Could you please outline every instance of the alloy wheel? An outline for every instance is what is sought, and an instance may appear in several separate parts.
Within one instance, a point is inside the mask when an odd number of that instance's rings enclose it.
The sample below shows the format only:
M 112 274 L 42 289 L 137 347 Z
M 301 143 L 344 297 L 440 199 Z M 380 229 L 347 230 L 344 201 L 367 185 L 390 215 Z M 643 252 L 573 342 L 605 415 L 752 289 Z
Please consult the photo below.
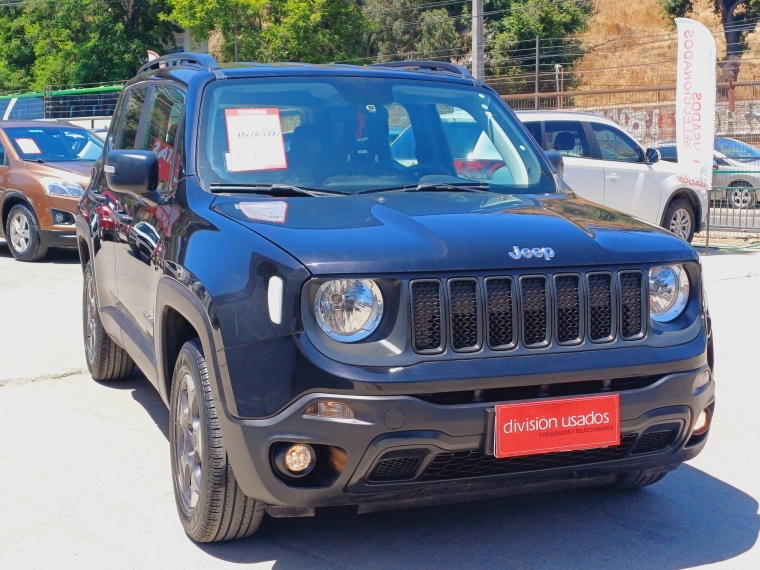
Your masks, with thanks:
M 174 458 L 177 465 L 176 474 L 180 498 L 186 511 L 192 511 L 198 502 L 202 479 L 202 445 L 198 391 L 190 373 L 186 372 L 180 380 L 179 393 L 179 401 L 176 407 L 175 418 Z
M 96 300 L 94 283 L 92 278 L 88 278 L 86 282 L 85 297 L 85 312 L 84 316 L 85 322 L 85 347 L 88 363 L 92 363 L 95 359 L 95 355 L 98 326 L 97 319 L 98 309 Z
M 670 222 L 670 231 L 677 236 L 685 240 L 689 238 L 692 226 L 691 218 L 688 212 L 683 208 L 679 208 L 674 212 Z
M 733 207 L 739 209 L 746 209 L 752 206 L 754 195 L 754 191 L 737 188 L 731 190 L 730 198 L 730 202 Z
M 21 212 L 17 212 L 11 219 L 9 225 L 9 236 L 11 245 L 18 254 L 22 254 L 26 252 L 31 242 L 31 230 L 28 218 Z

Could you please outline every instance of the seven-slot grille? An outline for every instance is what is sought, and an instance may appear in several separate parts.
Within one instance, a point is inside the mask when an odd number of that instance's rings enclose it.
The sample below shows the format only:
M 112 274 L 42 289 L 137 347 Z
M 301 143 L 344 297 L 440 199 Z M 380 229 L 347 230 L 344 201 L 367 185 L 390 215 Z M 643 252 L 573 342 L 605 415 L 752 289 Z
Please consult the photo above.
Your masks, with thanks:
M 474 278 L 454 278 L 444 282 L 434 279 L 413 280 L 410 285 L 413 340 L 413 348 L 420 353 L 442 353 L 448 344 L 456 352 L 477 351 L 486 343 L 491 350 L 506 350 L 516 347 L 519 340 L 526 348 L 541 348 L 551 344 L 566 345 L 580 344 L 585 338 L 596 343 L 612 342 L 619 334 L 622 339 L 631 340 L 643 337 L 646 318 L 644 273 L 637 270 L 623 270 L 619 272 L 559 273 L 552 276 L 534 275 L 491 277 L 481 280 Z

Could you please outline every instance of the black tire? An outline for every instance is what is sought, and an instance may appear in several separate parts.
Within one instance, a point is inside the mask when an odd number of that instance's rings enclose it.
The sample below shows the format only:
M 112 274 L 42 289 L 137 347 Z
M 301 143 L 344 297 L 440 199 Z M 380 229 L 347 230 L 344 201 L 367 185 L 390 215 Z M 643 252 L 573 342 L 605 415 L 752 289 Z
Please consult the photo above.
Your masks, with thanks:
M 610 487 L 614 490 L 624 491 L 637 489 L 655 484 L 664 478 L 667 474 L 667 472 L 645 474 L 644 472 L 639 470 L 624 473 L 618 476 L 617 481 Z
M 135 363 L 123 348 L 117 345 L 106 332 L 102 324 L 99 313 L 99 306 L 92 267 L 92 263 L 88 261 L 84 273 L 83 300 L 83 326 L 85 355 L 89 371 L 93 379 L 99 381 L 112 381 L 121 380 L 132 375 L 135 369 Z
M 668 207 L 664 219 L 664 228 L 679 237 L 690 243 L 692 241 L 696 227 L 696 220 L 693 208 L 687 200 L 679 198 L 672 201 Z M 688 219 L 688 229 L 681 223 L 686 216 Z
M 33 211 L 26 204 L 17 204 L 11 208 L 6 223 L 5 234 L 10 252 L 16 260 L 24 262 L 32 262 L 42 260 L 47 253 L 48 248 L 42 245 L 39 223 Z M 14 235 L 19 235 L 19 228 L 24 236 L 28 232 L 28 237 L 18 241 L 14 240 Z
M 201 344 L 198 340 L 186 342 L 179 354 L 173 376 L 170 400 L 170 445 L 172 480 L 178 513 L 186 534 L 195 542 L 213 542 L 247 537 L 256 533 L 266 512 L 264 504 L 245 495 L 238 485 L 227 456 L 211 391 L 206 364 Z

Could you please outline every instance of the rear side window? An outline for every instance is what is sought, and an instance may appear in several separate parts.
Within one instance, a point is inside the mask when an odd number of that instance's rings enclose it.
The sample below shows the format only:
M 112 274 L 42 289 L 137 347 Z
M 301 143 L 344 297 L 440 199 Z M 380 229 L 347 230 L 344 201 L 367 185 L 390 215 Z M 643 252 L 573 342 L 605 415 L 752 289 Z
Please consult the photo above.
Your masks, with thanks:
M 5 149 L 2 143 L 0 143 L 0 166 L 7 166 L 7 161 Z
M 138 88 L 130 91 L 127 96 L 122 113 L 122 121 L 114 141 L 114 149 L 134 149 L 137 136 L 140 119 L 146 98 L 146 88 Z
M 150 102 L 147 124 L 141 136 L 141 141 L 135 146 L 139 150 L 151 150 L 157 155 L 159 166 L 159 178 L 158 191 L 166 191 L 171 185 L 172 166 L 174 161 L 178 130 L 182 117 L 185 98 L 185 94 L 176 88 L 162 86 L 155 89 Z
M 581 121 L 545 121 L 545 139 L 543 147 L 547 150 L 554 150 L 565 156 L 570 157 L 591 158 L 592 156 L 589 144 L 582 125 Z
M 541 122 L 530 122 L 525 124 L 527 129 L 538 144 L 543 147 L 542 141 L 541 130 Z
M 643 162 L 643 154 L 639 146 L 627 135 L 620 130 L 607 125 L 596 123 L 592 123 L 592 127 L 598 143 L 603 160 L 634 163 Z

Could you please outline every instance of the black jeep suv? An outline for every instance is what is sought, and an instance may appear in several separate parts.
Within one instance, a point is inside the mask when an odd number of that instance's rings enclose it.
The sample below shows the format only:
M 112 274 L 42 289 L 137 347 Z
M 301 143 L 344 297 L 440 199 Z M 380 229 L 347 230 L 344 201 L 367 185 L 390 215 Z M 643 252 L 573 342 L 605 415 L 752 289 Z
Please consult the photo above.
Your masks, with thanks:
M 84 271 L 84 335 L 87 361 L 94 380 L 124 379 L 138 366 L 170 408 L 171 470 L 179 515 L 189 537 L 202 542 L 252 535 L 264 516 L 308 516 L 321 506 L 357 505 L 359 512 L 499 496 L 512 493 L 592 485 L 629 489 L 654 483 L 704 448 L 714 407 L 711 328 L 697 254 L 689 244 L 664 231 L 578 198 L 560 179 L 558 156 L 545 156 L 496 92 L 457 66 L 435 62 L 403 62 L 369 66 L 242 63 L 224 67 L 208 55 L 176 54 L 147 63 L 125 88 L 77 218 L 78 244 Z

